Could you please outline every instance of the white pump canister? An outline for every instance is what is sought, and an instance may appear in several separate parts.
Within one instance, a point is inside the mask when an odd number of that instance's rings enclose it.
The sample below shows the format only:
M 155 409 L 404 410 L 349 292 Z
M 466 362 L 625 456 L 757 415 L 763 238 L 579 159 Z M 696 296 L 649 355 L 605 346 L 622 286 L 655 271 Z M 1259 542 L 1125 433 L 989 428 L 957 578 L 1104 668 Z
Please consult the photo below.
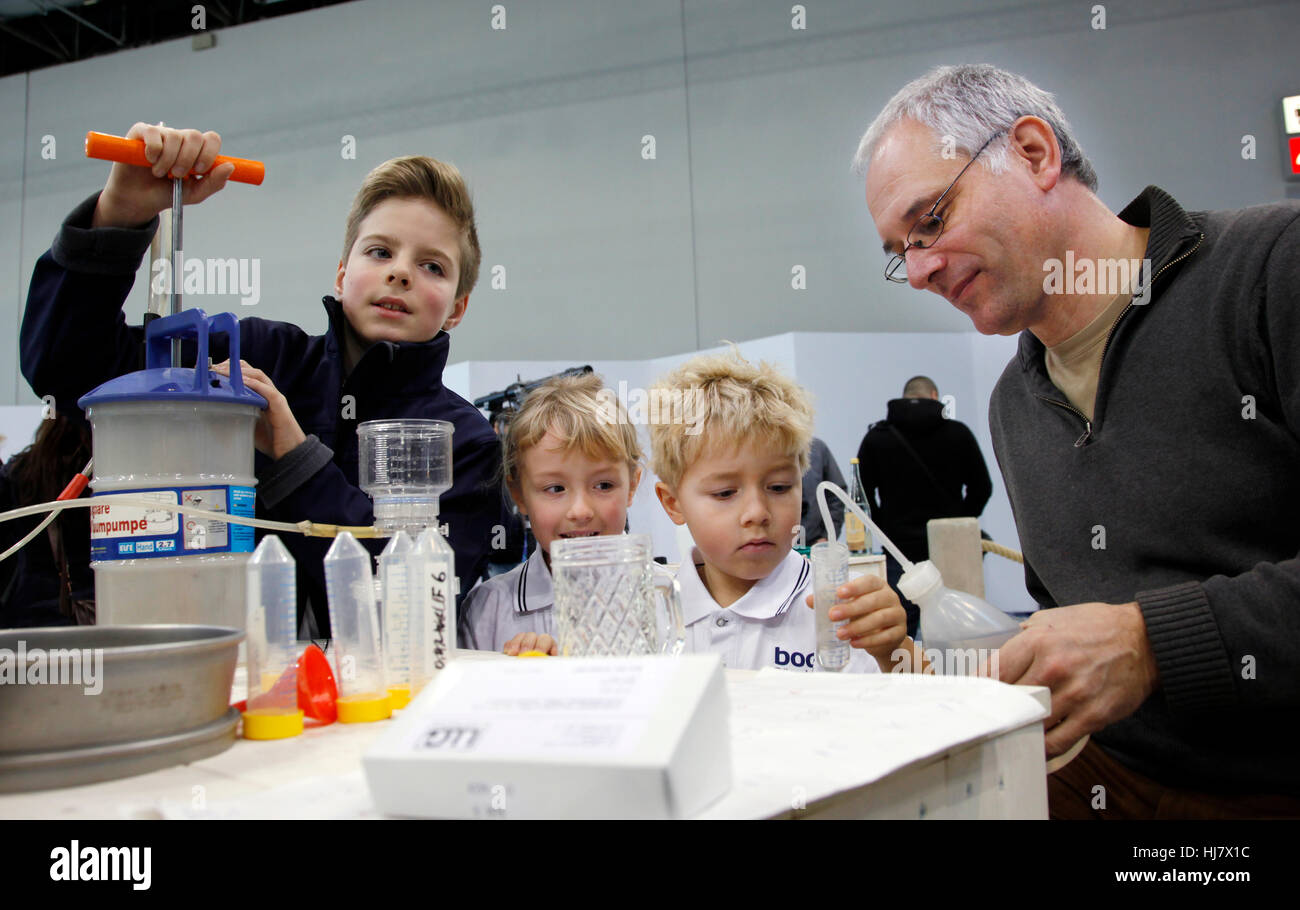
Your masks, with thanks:
M 245 621 L 245 564 L 254 547 L 254 528 L 157 509 L 114 504 L 113 495 L 252 517 L 255 505 L 254 426 L 267 401 L 243 385 L 239 356 L 239 326 L 233 314 L 225 313 L 208 318 L 201 310 L 193 309 L 152 321 L 146 329 L 146 369 L 111 380 L 78 401 L 92 424 L 95 502 L 91 507 L 91 565 L 95 572 L 97 623 L 103 625 L 158 623 L 202 624 L 241 628 Z M 229 380 L 209 371 L 209 334 L 225 332 L 229 337 L 231 370 Z M 189 368 L 169 366 L 172 338 L 197 340 L 197 366 Z

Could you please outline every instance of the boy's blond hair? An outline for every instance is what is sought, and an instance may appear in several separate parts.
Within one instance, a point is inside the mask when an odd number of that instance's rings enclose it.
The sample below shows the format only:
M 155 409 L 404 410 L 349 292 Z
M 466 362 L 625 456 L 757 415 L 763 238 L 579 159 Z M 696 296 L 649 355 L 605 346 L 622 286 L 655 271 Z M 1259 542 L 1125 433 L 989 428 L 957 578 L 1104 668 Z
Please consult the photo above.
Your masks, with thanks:
M 649 426 L 653 468 L 660 481 L 675 489 L 686 471 L 710 445 L 720 442 L 738 445 L 745 441 L 761 441 L 795 458 L 801 475 L 807 471 L 813 430 L 813 410 L 810 397 L 802 387 L 766 361 L 755 365 L 745 360 L 734 346 L 729 354 L 698 355 L 658 380 L 653 388 L 667 391 L 665 400 L 692 404 L 696 412 L 691 415 L 663 415 Z
M 471 292 L 476 283 L 481 260 L 481 252 L 477 236 L 473 206 L 469 191 L 462 175 L 455 165 L 426 156 L 407 156 L 388 160 L 369 172 L 353 200 L 347 220 L 342 258 L 346 263 L 358 235 L 361 223 L 378 205 L 390 198 L 414 198 L 431 202 L 447 215 L 459 229 L 459 271 L 456 300 Z
M 616 414 L 611 414 L 610 398 L 599 374 L 588 373 L 580 376 L 560 377 L 550 380 L 532 391 L 509 423 L 502 440 L 502 468 L 505 488 L 514 488 L 518 486 L 522 454 L 539 443 L 548 431 L 553 431 L 568 449 L 577 449 L 592 459 L 609 458 L 626 461 L 633 476 L 643 455 L 635 428 L 619 404 Z

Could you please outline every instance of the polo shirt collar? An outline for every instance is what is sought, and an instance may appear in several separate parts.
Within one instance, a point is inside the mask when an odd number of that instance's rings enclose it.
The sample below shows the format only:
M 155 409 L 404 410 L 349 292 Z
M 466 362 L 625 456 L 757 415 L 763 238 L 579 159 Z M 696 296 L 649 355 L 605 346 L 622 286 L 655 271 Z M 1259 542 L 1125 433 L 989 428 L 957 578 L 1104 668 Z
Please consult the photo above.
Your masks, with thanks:
M 786 613 L 798 603 L 800 594 L 811 574 L 811 564 L 802 556 L 792 549 L 773 572 L 759 581 L 743 596 L 728 608 L 732 612 L 748 619 L 767 620 Z M 705 586 L 696 567 L 704 562 L 698 549 L 693 547 L 690 560 L 678 571 L 678 579 L 681 590 L 685 625 L 690 625 L 708 616 L 720 607 Z
M 537 547 L 527 560 L 522 571 L 518 575 L 514 593 L 514 610 L 516 615 L 525 615 L 552 607 L 554 602 L 553 583 L 551 573 L 544 561 L 542 548 Z

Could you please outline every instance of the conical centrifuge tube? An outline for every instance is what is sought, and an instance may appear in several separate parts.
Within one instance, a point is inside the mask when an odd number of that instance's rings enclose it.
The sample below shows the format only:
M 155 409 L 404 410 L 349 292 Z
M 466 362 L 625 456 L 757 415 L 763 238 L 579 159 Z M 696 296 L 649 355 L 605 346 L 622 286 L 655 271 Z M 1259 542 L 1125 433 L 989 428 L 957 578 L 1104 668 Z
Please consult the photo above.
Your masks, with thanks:
M 251 739 L 280 739 L 300 734 L 303 729 L 303 712 L 298 709 L 296 635 L 296 564 L 277 536 L 267 535 L 246 563 L 248 700 L 244 715 L 244 737 Z
M 829 616 L 830 609 L 839 602 L 836 593 L 839 587 L 848 581 L 849 547 L 841 543 L 822 541 L 811 547 L 811 559 L 814 582 L 814 604 L 816 628 L 816 654 L 818 663 L 824 670 L 838 672 L 847 666 L 851 658 L 850 641 L 837 638 L 836 631 L 846 624 L 847 620 L 832 621 Z
M 415 580 L 411 610 L 411 693 L 412 697 L 444 668 L 453 655 L 456 644 L 456 611 L 455 606 L 456 584 L 454 553 L 436 526 L 422 530 L 418 536 L 413 557 Z
M 411 600 L 410 586 L 415 574 L 411 570 L 412 556 L 415 550 L 415 543 L 405 531 L 399 530 L 389 541 L 379 558 L 379 570 L 382 592 L 382 643 L 391 708 L 398 709 L 406 706 L 411 696 L 410 604 Z
M 345 723 L 380 720 L 391 716 L 391 707 L 386 684 L 370 555 L 349 532 L 341 532 L 323 559 L 333 637 L 332 644 L 338 688 L 338 720 Z

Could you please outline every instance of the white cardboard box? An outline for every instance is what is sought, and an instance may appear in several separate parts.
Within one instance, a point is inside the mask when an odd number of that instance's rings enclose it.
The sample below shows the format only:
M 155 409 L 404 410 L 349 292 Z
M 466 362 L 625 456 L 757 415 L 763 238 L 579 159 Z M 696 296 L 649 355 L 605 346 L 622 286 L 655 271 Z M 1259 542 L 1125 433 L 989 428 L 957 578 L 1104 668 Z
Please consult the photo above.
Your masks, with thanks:
M 453 818 L 682 818 L 695 814 L 726 793 L 731 785 L 729 708 L 721 663 L 715 654 L 675 657 L 609 658 L 546 658 L 493 661 L 454 661 L 401 714 L 364 755 L 363 764 L 371 795 L 380 811 L 393 815 Z

